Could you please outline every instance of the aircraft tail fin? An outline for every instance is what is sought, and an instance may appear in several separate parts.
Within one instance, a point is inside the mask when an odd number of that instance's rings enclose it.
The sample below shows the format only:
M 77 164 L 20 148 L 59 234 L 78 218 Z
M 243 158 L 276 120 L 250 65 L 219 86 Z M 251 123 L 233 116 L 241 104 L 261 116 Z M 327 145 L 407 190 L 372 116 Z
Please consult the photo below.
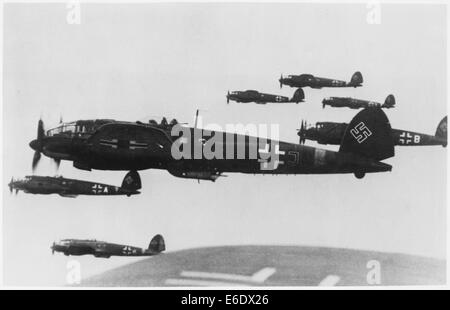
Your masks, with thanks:
M 361 86 L 361 85 L 363 82 L 363 78 L 361 72 L 357 71 L 352 76 L 349 85 L 354 87 Z
M 137 171 L 131 171 L 127 173 L 123 180 L 121 187 L 124 189 L 128 190 L 132 190 L 132 191 L 141 189 L 141 180 L 139 175 Z
M 158 253 L 162 252 L 166 250 L 164 238 L 160 234 L 156 234 L 152 239 L 149 245 L 148 250 L 149 251 Z
M 438 138 L 444 139 L 445 141 L 445 145 L 443 146 L 446 146 L 447 138 L 447 116 L 445 116 L 440 122 L 438 125 L 435 135 Z
M 303 102 L 305 98 L 305 96 L 304 92 L 302 88 L 298 88 L 294 93 L 292 99 L 291 97 L 291 102 L 297 102 L 295 103 L 302 102 Z
M 340 152 L 344 152 L 356 154 L 361 156 L 379 161 L 394 156 L 394 142 L 389 121 L 386 115 L 381 108 L 375 108 L 371 107 L 362 110 L 354 117 L 347 127 L 339 149 Z
M 383 107 L 387 108 L 391 108 L 395 107 L 396 101 L 395 102 L 395 97 L 391 94 L 387 96 L 383 105 Z

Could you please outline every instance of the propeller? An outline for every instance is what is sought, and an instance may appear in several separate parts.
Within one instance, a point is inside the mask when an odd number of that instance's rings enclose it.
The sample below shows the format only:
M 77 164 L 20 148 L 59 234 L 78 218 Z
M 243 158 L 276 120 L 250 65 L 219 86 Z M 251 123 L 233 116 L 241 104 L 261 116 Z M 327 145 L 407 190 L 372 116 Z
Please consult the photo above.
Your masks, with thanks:
M 13 184 L 14 180 L 12 177 L 11 180 L 9 184 L 8 184 L 10 192 L 11 194 L 13 191 Z
M 45 135 L 44 126 L 42 119 L 39 119 L 38 123 L 37 134 L 37 139 L 32 141 L 29 146 L 35 150 L 35 151 L 32 162 L 32 171 L 34 172 L 39 162 L 41 157 L 42 147 L 42 140 Z
M 279 80 L 280 85 L 280 89 L 281 89 L 283 84 L 282 83 L 283 77 L 282 73 Z
M 300 129 L 298 129 L 299 142 L 300 144 L 304 144 L 306 140 L 306 133 L 307 135 L 306 129 L 307 131 L 306 127 L 307 125 L 306 120 L 302 120 Z
M 33 156 L 32 165 L 32 171 L 34 172 L 41 158 L 41 154 L 40 152 L 36 150 Z
M 52 252 L 52 254 L 53 256 L 55 252 L 55 248 L 56 244 L 54 241 L 51 248 Z
M 229 104 L 229 99 L 230 93 L 228 90 L 227 94 L 226 98 L 227 96 L 227 104 Z

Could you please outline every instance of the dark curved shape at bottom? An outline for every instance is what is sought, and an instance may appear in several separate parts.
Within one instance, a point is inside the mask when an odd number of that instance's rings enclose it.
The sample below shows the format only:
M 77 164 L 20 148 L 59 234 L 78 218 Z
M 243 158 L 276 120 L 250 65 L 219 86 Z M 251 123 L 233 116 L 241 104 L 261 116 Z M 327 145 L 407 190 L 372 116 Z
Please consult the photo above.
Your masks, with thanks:
M 381 285 L 444 285 L 446 280 L 446 265 L 444 260 L 409 255 L 335 248 L 290 246 L 225 246 L 221 247 L 200 248 L 178 251 L 157 256 L 126 265 L 82 281 L 80 286 L 134 286 L 138 287 L 155 286 L 238 286 L 313 286 L 324 285 L 351 286 L 368 286 L 367 278 L 374 278 L 369 274 L 379 262 Z

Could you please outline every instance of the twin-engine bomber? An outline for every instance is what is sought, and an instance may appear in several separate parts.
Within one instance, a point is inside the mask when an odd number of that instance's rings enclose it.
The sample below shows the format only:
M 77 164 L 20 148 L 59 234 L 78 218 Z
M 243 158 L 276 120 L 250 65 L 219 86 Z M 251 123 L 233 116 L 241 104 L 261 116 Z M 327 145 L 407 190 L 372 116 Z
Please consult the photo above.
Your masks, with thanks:
M 358 87 L 362 86 L 363 80 L 362 74 L 358 71 L 353 74 L 349 82 L 333 79 L 327 78 L 317 77 L 311 74 L 289 75 L 286 77 L 281 76 L 279 80 L 280 88 L 284 85 L 297 88 L 310 87 L 319 89 L 325 87 Z
M 307 128 L 306 123 L 302 122 L 301 128 L 297 131 L 300 138 L 300 143 L 304 143 L 307 140 L 313 140 L 320 144 L 324 144 L 339 145 L 349 127 L 348 123 L 324 122 L 317 122 L 315 126 L 311 126 Z M 392 129 L 392 134 L 395 145 L 406 146 L 423 146 L 440 145 L 446 148 L 447 144 L 447 116 L 442 119 L 438 125 L 434 136 L 400 129 Z
M 103 241 L 91 240 L 69 239 L 64 239 L 58 242 L 54 242 L 51 248 L 53 254 L 56 252 L 60 252 L 67 256 L 72 255 L 76 256 L 87 255 L 92 255 L 98 258 L 109 258 L 112 256 L 150 256 L 157 255 L 164 251 L 165 251 L 165 241 L 161 235 L 155 235 L 152 239 L 147 249 L 127 245 L 108 243 Z
M 79 195 L 94 195 L 98 196 L 113 195 L 124 195 L 129 196 L 141 193 L 137 190 L 141 189 L 141 182 L 139 174 L 135 171 L 130 171 L 123 180 L 121 187 L 114 186 L 100 183 L 84 181 L 80 180 L 63 178 L 62 176 L 55 177 L 43 176 L 27 176 L 22 180 L 17 180 L 11 179 L 9 186 L 11 194 L 15 189 L 16 195 L 20 189 L 26 193 L 37 194 L 58 194 L 63 197 L 69 197 L 73 198 Z
M 85 170 L 97 169 L 102 170 L 121 170 L 136 171 L 148 169 L 163 169 L 175 176 L 183 178 L 214 181 L 224 173 L 269 174 L 273 175 L 284 174 L 331 174 L 352 173 L 358 178 L 362 178 L 367 173 L 391 171 L 392 166 L 380 161 L 394 156 L 394 142 L 391 135 L 391 126 L 385 113 L 379 107 L 361 110 L 352 120 L 346 130 L 338 152 L 303 145 L 232 133 L 181 126 L 175 122 L 162 126 L 149 123 L 106 120 L 96 120 L 78 121 L 71 123 L 62 123 L 57 127 L 45 132 L 43 122 L 39 120 L 37 139 L 31 141 L 30 147 L 36 151 L 33 160 L 33 167 L 38 163 L 41 153 L 56 160 L 67 160 L 73 162 L 74 167 Z M 214 156 L 210 156 L 207 150 L 214 151 Z M 180 152 L 189 156 L 177 157 Z
M 383 104 L 381 103 L 370 101 L 358 99 L 347 97 L 331 97 L 323 99 L 322 103 L 324 109 L 326 105 L 333 107 L 347 107 L 352 109 L 356 109 L 372 107 L 391 108 L 395 108 L 395 98 L 392 94 L 388 95 Z
M 231 100 L 235 101 L 239 103 L 245 103 L 254 102 L 258 104 L 277 103 L 291 103 L 295 102 L 297 105 L 299 102 L 303 102 L 305 97 L 302 89 L 297 89 L 294 94 L 290 100 L 288 97 L 276 95 L 271 94 L 261 93 L 255 90 L 237 91 L 228 92 L 226 97 L 227 99 L 227 104 Z

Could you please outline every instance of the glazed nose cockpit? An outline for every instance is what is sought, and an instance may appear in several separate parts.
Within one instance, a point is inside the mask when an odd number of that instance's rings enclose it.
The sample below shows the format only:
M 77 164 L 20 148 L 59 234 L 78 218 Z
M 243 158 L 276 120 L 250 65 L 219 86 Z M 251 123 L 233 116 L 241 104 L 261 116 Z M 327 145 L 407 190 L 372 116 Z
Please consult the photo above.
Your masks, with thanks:
M 322 100 L 322 105 L 324 109 L 326 105 L 328 105 L 333 102 L 333 98 L 331 97 L 327 97 Z
M 70 245 L 70 241 L 66 240 L 62 240 L 58 242 L 53 242 L 52 246 L 50 247 L 52 251 L 52 255 L 53 254 L 56 252 L 64 252 L 68 249 Z
M 62 123 L 58 126 L 54 128 L 47 130 L 46 135 L 47 137 L 51 137 L 56 135 L 67 134 L 67 135 L 82 134 L 87 132 L 87 127 L 81 124 L 77 124 L 77 122 L 72 122 L 70 123 Z
M 17 194 L 19 190 L 24 190 L 25 186 L 31 179 L 31 178 L 32 177 L 28 176 L 23 179 L 14 179 L 13 176 L 8 184 L 8 186 L 11 194 L 12 193 L 14 189 L 16 194 Z
M 322 127 L 322 124 L 318 123 L 316 125 L 310 124 L 308 124 L 306 120 L 304 121 L 302 120 L 300 128 L 298 129 L 297 134 L 300 138 L 299 142 L 300 144 L 304 144 L 306 140 L 314 140 L 314 139 Z
M 43 121 L 39 119 L 36 138 L 28 144 L 35 152 L 33 156 L 32 167 L 33 171 L 35 170 L 41 158 L 41 153 L 53 159 L 58 169 L 61 159 L 71 159 L 71 140 L 74 135 L 80 136 L 86 132 L 86 127 L 81 124 L 77 124 L 77 122 L 65 123 L 61 123 L 55 128 L 45 131 Z

